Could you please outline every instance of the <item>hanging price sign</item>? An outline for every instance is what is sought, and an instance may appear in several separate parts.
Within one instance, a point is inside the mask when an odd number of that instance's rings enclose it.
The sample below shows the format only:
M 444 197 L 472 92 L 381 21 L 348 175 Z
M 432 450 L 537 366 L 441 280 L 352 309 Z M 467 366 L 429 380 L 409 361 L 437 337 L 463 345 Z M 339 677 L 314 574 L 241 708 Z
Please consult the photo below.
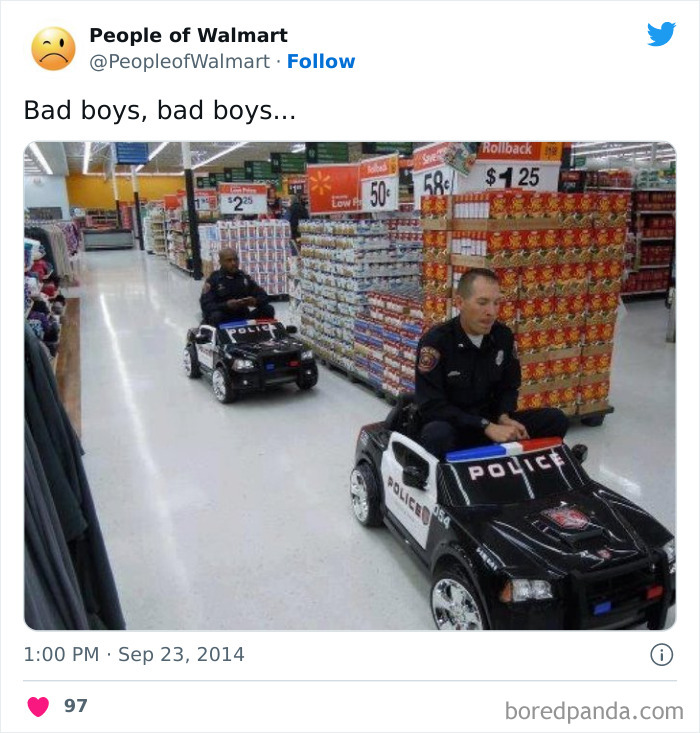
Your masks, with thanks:
M 480 190 L 519 188 L 527 190 L 557 191 L 563 148 L 562 142 L 481 142 L 479 148 L 477 159 L 468 178 L 460 179 L 457 193 Z
M 544 162 L 533 163 L 529 161 L 481 161 L 477 160 L 469 177 L 461 183 L 459 193 L 470 191 L 496 189 L 519 188 L 528 190 L 549 191 L 556 191 L 558 187 L 560 164 Z
M 398 211 L 399 167 L 398 153 L 362 161 L 360 167 L 362 212 L 389 211 Z
M 209 212 L 214 211 L 217 207 L 217 193 L 213 190 L 198 190 L 194 192 L 195 203 L 195 207 L 198 212 Z
M 221 214 L 236 214 L 245 215 L 266 214 L 268 209 L 267 198 L 267 184 L 246 184 L 220 183 L 218 186 Z
M 453 193 L 456 173 L 454 169 L 445 162 L 445 155 L 450 143 L 438 143 L 418 148 L 414 151 L 413 164 L 414 208 L 420 210 L 421 196 L 448 195 Z

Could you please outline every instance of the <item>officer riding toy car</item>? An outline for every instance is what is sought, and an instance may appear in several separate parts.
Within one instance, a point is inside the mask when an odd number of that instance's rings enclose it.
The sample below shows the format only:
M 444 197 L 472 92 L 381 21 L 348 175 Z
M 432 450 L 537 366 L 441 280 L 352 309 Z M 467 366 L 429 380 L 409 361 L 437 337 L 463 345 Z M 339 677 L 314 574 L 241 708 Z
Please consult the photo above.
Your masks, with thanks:
M 204 324 L 189 330 L 183 356 L 183 366 L 188 377 L 195 379 L 204 374 L 211 382 L 215 398 L 222 403 L 232 402 L 245 393 L 265 390 L 269 387 L 293 382 L 302 390 L 311 389 L 317 383 L 318 373 L 314 353 L 292 335 L 296 333 L 296 327 L 286 327 L 274 319 L 232 321 L 215 326 Z
M 621 629 L 645 625 L 651 629 L 662 629 L 675 599 L 675 541 L 670 532 L 639 506 L 590 478 L 581 466 L 587 452 L 584 446 L 569 447 L 559 438 L 543 438 L 455 451 L 438 460 L 413 439 L 417 433 L 413 395 L 402 395 L 385 421 L 363 427 L 358 437 L 350 491 L 354 514 L 360 523 L 369 527 L 385 524 L 433 578 L 430 599 L 434 621 L 438 629 L 467 630 L 492 629 Z

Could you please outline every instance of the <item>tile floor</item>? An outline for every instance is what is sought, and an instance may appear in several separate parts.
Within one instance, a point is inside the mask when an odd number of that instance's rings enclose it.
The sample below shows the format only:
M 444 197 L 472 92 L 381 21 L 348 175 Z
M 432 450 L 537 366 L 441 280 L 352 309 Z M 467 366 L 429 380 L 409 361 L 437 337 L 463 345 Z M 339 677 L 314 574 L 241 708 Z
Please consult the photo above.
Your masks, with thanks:
M 186 330 L 198 322 L 198 296 L 201 286 L 159 258 L 136 251 L 104 251 L 85 254 L 80 290 L 81 304 L 83 437 L 86 464 L 129 629 L 432 629 L 428 600 L 429 580 L 386 530 L 365 530 L 354 520 L 348 496 L 348 477 L 359 427 L 383 418 L 390 408 L 371 392 L 322 367 L 318 387 L 304 394 L 292 386 L 231 405 L 217 404 L 206 381 L 186 379 L 180 365 Z M 673 531 L 675 524 L 675 347 L 664 342 L 668 313 L 660 301 L 630 303 L 620 316 L 610 399 L 616 410 L 599 428 L 573 427 L 570 440 L 589 445 L 588 472 L 649 510 Z M 278 304 L 278 315 L 284 318 L 286 304 Z

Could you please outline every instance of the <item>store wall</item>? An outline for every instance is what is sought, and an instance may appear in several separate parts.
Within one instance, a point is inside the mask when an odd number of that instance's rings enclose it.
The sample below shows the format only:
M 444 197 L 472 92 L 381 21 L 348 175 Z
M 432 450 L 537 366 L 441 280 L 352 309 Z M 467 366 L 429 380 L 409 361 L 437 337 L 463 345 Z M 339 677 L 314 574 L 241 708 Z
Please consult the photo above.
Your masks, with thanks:
M 67 193 L 66 180 L 63 176 L 50 176 L 32 175 L 24 177 L 24 208 L 37 207 L 62 207 L 62 218 L 69 218 L 69 198 Z
M 71 175 L 66 180 L 68 197 L 71 206 L 85 208 L 92 208 L 115 209 L 112 181 L 96 176 Z M 185 177 L 167 176 L 145 176 L 139 178 L 139 195 L 141 200 L 151 201 L 161 199 L 164 194 L 172 194 L 185 189 Z M 120 201 L 133 201 L 133 193 L 130 177 L 117 177 Z

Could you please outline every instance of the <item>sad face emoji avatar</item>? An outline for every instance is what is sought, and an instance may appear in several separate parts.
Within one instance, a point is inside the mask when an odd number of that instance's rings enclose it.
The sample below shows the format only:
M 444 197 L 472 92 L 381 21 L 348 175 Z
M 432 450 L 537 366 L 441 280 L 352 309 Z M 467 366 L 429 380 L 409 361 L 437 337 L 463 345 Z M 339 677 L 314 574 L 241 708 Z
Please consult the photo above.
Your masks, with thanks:
M 41 30 L 34 38 L 32 44 L 32 54 L 38 65 L 47 70 L 61 70 L 70 64 L 75 54 L 75 43 L 71 35 L 64 29 L 57 27 L 51 27 Z

